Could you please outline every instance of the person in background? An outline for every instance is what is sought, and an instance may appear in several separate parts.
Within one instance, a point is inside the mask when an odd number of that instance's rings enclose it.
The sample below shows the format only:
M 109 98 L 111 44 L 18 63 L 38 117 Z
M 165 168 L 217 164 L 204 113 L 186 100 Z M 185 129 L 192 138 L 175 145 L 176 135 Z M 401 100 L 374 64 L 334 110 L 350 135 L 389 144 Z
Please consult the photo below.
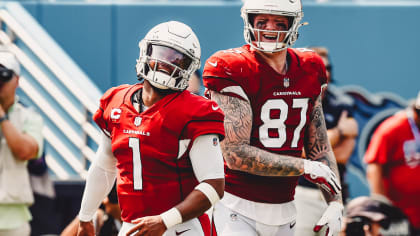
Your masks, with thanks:
M 322 105 L 327 129 L 328 138 L 331 144 L 337 163 L 340 176 L 340 180 L 342 188 L 343 202 L 349 197 L 348 188 L 344 178 L 346 173 L 346 164 L 353 152 L 358 134 L 358 125 L 356 120 L 351 117 L 352 112 L 351 99 L 346 99 L 347 97 L 340 89 L 331 85 L 332 79 L 332 67 L 328 51 L 325 47 L 311 47 L 310 49 L 316 52 L 323 60 L 326 70 L 327 80 L 329 84 L 326 92 L 322 100 Z M 328 206 L 324 200 L 322 194 L 316 185 L 302 177 L 299 177 L 299 184 L 296 189 L 295 197 L 297 212 L 297 219 L 295 236 L 306 235 L 325 235 L 325 230 L 318 232 L 313 232 L 313 226 L 319 219 Z
M 384 196 L 390 200 L 392 204 L 401 209 L 408 217 L 413 228 L 412 235 L 420 235 L 420 203 L 419 199 L 420 193 L 420 114 L 420 91 L 416 99 L 404 110 L 393 115 L 382 122 L 374 132 L 363 160 L 367 163 L 367 179 L 369 183 L 371 194 Z
M 31 231 L 29 223 L 32 217 L 28 208 L 34 201 L 33 193 L 31 188 L 27 166 L 27 161 L 33 159 L 38 158 L 43 152 L 43 137 L 42 133 L 43 121 L 41 116 L 34 110 L 20 104 L 16 92 L 19 83 L 20 65 L 13 53 L 9 52 L 5 47 L 1 47 L 0 50 L 0 150 L 0 236 L 29 236 Z
M 397 208 L 391 205 L 390 202 L 384 201 L 386 199 L 373 197 L 361 196 L 350 201 L 346 206 L 345 216 L 343 222 L 343 227 L 340 236 L 406 236 L 410 235 L 410 225 L 406 216 Z
M 315 231 L 325 228 L 329 229 L 330 235 L 337 235 L 340 230 L 343 206 L 336 162 L 327 135 L 321 99 L 327 85 L 327 77 L 322 59 L 315 52 L 305 49 L 291 49 L 296 40 L 303 15 L 301 1 L 275 0 L 247 0 L 240 11 L 244 22 L 244 34 L 247 45 L 236 48 L 218 51 L 206 61 L 203 74 L 204 84 L 208 91 L 207 95 L 221 107 L 225 114 L 225 127 L 226 137 L 222 144 L 226 169 L 226 190 L 224 198 L 214 208 L 214 219 L 218 235 L 251 236 L 257 235 L 290 236 L 294 235 L 296 214 L 294 194 L 299 176 L 303 175 L 308 179 L 321 187 L 329 206 L 313 226 Z M 307 160 L 301 157 L 305 148 Z
M 94 217 L 93 222 L 95 230 L 98 236 L 117 236 L 121 227 L 122 222 L 121 217 L 121 211 L 118 203 L 118 199 L 116 187 L 115 183 L 111 191 L 102 203 L 102 208 L 98 209 Z M 61 232 L 60 236 L 76 236 L 78 228 L 79 222 L 78 216 Z
M 56 196 L 53 180 L 50 176 L 47 163 L 45 157 L 46 153 L 44 148 L 44 152 L 36 159 L 29 160 L 27 165 L 29 173 L 31 186 L 34 197 L 34 204 L 31 205 L 29 209 L 33 218 L 30 223 L 31 229 L 31 236 L 47 235 L 58 232 L 60 230 L 59 217 L 50 217 L 57 213 Z
M 210 221 L 205 212 L 223 196 L 224 180 L 223 158 L 218 140 L 224 139 L 223 113 L 216 103 L 187 91 L 188 81 L 193 73 L 200 65 L 201 50 L 199 40 L 189 26 L 177 21 L 170 21 L 158 25 L 151 29 L 139 43 L 140 53 L 136 66 L 138 78 L 141 82 L 133 85 L 123 85 L 109 89 L 100 100 L 100 106 L 92 118 L 103 131 L 102 140 L 98 148 L 95 159 L 89 169 L 79 215 L 80 224 L 77 235 L 94 235 L 93 215 L 117 178 L 118 201 L 121 208 L 121 217 L 123 222 L 119 235 L 140 235 L 159 236 L 163 235 L 202 236 L 210 234 Z
M 196 70 L 191 77 L 189 81 L 189 86 L 188 84 L 187 90 L 197 95 L 203 95 L 201 91 L 202 91 L 202 81 L 201 74 L 199 70 Z

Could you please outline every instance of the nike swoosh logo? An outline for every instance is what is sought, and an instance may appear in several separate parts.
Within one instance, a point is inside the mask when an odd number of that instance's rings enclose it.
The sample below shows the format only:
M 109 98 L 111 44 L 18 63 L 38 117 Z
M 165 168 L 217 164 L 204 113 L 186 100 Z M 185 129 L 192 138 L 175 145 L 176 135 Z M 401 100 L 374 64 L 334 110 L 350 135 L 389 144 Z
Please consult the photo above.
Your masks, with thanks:
M 207 62 L 214 67 L 217 67 L 218 62 L 217 61 L 213 63 L 209 61 Z
M 212 109 L 215 111 L 219 109 L 219 106 L 216 106 L 212 105 Z
M 296 222 L 296 221 L 290 224 L 290 229 L 291 229 L 295 226 Z
M 182 234 L 192 229 L 186 229 L 188 230 L 180 231 L 181 232 L 175 231 L 175 233 L 177 236 Z

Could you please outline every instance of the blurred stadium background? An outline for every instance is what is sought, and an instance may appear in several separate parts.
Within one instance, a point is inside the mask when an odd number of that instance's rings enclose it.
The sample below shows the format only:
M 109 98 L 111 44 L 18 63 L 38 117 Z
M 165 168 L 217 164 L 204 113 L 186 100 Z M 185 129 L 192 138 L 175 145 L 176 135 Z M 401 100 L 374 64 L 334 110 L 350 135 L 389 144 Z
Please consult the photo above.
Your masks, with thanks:
M 241 0 L 186 0 L 182 1 L 172 0 L 143 1 L 139 0 L 114 1 L 88 0 L 28 0 L 24 1 L 0 1 L 0 44 L 6 44 L 14 51 L 22 65 L 23 70 L 19 95 L 28 103 L 36 107 L 44 117 L 46 124 L 44 131 L 46 146 L 46 158 L 49 168 L 49 175 L 53 179 L 58 199 L 65 199 L 67 206 L 61 223 L 65 223 L 78 212 L 83 186 L 83 180 L 97 146 L 99 131 L 96 125 L 91 122 L 91 115 L 96 110 L 100 95 L 110 87 L 125 83 L 136 83 L 135 65 L 139 50 L 138 42 L 150 28 L 159 23 L 170 20 L 178 20 L 190 25 L 200 39 L 202 51 L 202 65 L 209 56 L 218 50 L 244 45 L 243 24 L 240 15 Z M 364 175 L 365 166 L 361 160 L 372 132 L 380 121 L 407 105 L 408 101 L 416 96 L 420 88 L 420 67 L 417 53 L 420 53 L 420 32 L 418 24 L 420 20 L 420 1 L 330 0 L 315 1 L 303 0 L 304 20 L 310 24 L 302 27 L 296 47 L 325 46 L 330 50 L 335 85 L 343 89 L 354 106 L 354 113 L 360 127 L 360 135 L 356 149 L 351 158 L 347 179 L 350 184 L 351 198 L 369 193 Z

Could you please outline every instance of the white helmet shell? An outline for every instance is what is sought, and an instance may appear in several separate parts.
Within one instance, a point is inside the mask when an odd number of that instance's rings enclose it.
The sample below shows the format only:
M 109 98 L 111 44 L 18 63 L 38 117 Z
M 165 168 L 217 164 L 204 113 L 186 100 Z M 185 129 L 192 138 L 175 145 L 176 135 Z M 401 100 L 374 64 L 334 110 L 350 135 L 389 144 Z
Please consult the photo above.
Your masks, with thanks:
M 258 50 L 266 52 L 278 52 L 292 46 L 298 38 L 298 28 L 302 25 L 300 22 L 303 16 L 301 0 L 246 0 L 241 10 L 241 16 L 244 22 L 244 37 L 246 42 L 252 47 Z M 253 28 L 253 22 L 250 22 L 250 14 L 264 14 L 279 15 L 289 17 L 291 17 L 292 21 L 288 30 L 287 31 L 268 31 L 277 33 L 277 42 L 261 42 L 258 37 L 255 36 L 255 32 L 263 31 L 267 31 L 269 30 L 261 30 Z M 280 33 L 286 33 L 286 36 L 282 42 L 278 41 Z
M 139 43 L 140 53 L 136 66 L 137 76 L 147 80 L 154 86 L 161 89 L 183 90 L 188 87 L 188 80 L 195 71 L 200 68 L 201 47 L 197 37 L 190 27 L 180 22 L 174 21 L 169 21 L 158 25 L 151 29 Z M 192 61 L 186 68 L 181 68 L 180 66 L 173 63 L 162 58 L 155 57 L 148 54 L 148 48 L 152 45 L 161 46 L 173 49 L 187 57 Z M 174 69 L 172 74 L 170 75 L 157 70 L 155 65 L 153 69 L 148 62 L 153 61 L 166 64 L 172 66 Z

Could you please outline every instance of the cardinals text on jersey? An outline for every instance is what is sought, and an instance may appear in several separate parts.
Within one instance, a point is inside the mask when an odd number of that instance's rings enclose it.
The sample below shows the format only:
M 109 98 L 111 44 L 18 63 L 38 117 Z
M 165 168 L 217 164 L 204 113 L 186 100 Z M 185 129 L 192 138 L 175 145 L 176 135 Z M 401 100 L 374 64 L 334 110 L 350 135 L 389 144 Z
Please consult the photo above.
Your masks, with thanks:
M 214 109 L 218 104 L 186 91 L 173 93 L 166 96 L 143 112 L 138 113 L 133 106 L 130 99 L 135 92 L 142 88 L 142 84 L 136 85 L 124 85 L 108 90 L 102 98 L 100 103 L 100 107 L 94 115 L 94 120 L 105 133 L 109 135 L 112 141 L 112 151 L 117 160 L 118 175 L 117 180 L 117 187 L 120 206 L 122 210 L 122 221 L 129 222 L 140 217 L 159 214 L 171 208 L 183 200 L 193 189 L 198 184 L 194 175 L 189 158 L 189 150 L 195 138 L 205 134 L 219 134 L 222 139 L 224 135 L 223 121 L 224 117 L 222 109 Z
M 252 145 L 274 153 L 290 155 L 300 158 L 302 153 L 304 136 L 316 98 L 320 95 L 322 88 L 326 83 L 325 69 L 321 58 L 312 51 L 287 48 L 288 72 L 284 75 L 277 73 L 254 52 L 247 45 L 240 48 L 220 51 L 211 56 L 206 62 L 203 75 L 204 83 L 207 88 L 230 96 L 234 96 L 249 102 L 251 106 L 253 115 L 253 122 L 250 140 Z M 226 191 L 242 198 L 258 202 L 275 203 L 281 203 L 293 200 L 294 191 L 297 181 L 297 177 L 268 177 L 258 176 L 226 168 Z

